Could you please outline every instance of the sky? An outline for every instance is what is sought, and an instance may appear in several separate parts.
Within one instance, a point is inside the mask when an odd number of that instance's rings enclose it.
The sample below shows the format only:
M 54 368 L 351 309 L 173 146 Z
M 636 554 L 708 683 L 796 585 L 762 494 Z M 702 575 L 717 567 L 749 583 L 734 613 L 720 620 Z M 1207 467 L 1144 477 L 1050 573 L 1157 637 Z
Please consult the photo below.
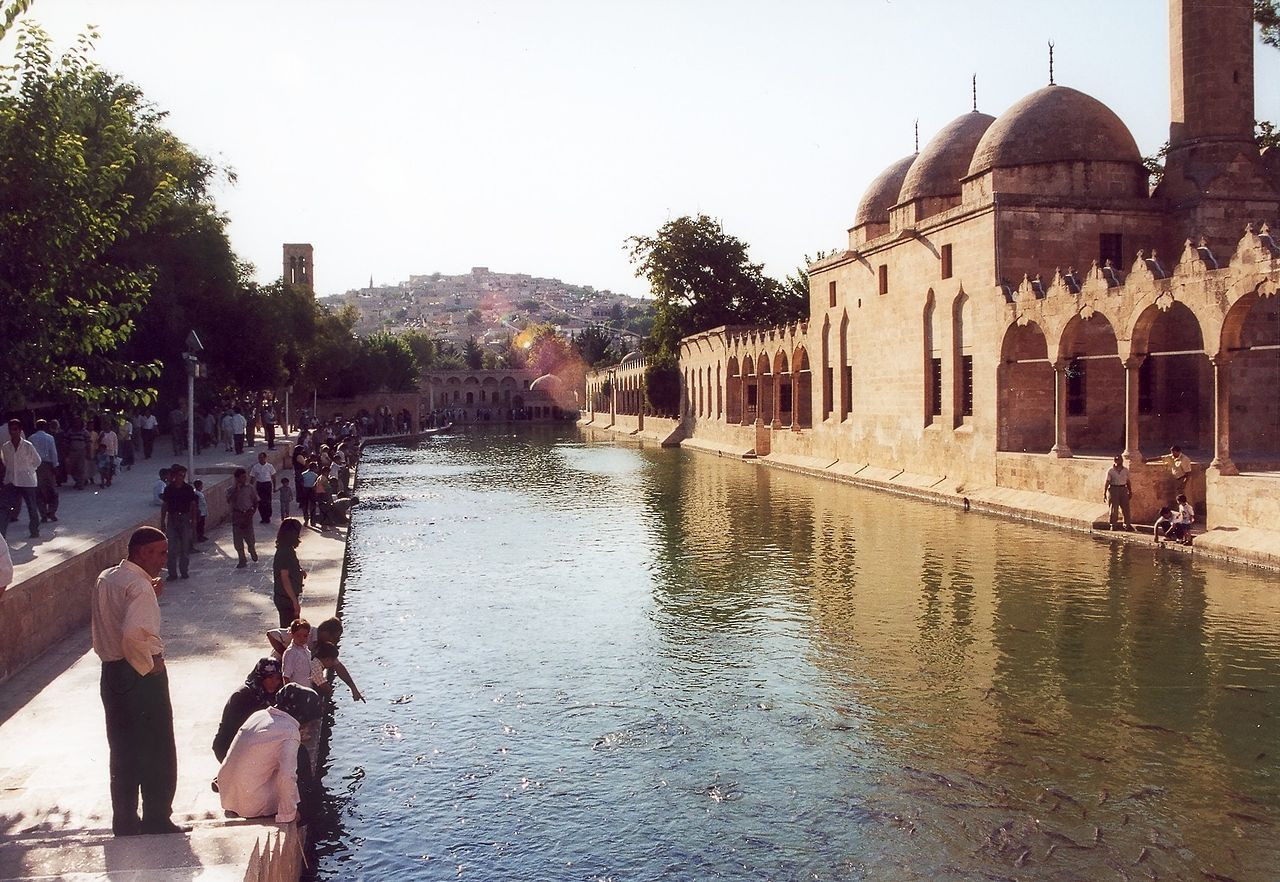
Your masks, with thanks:
M 640 297 L 648 292 L 628 261 L 625 242 L 683 214 L 707 213 L 750 246 L 751 258 L 779 279 L 819 252 L 845 247 L 860 194 L 886 165 L 912 152 L 917 119 L 922 147 L 940 127 L 972 107 L 971 77 L 977 74 L 978 108 L 995 116 L 1048 81 L 1048 40 L 1055 43 L 1055 79 L 1106 102 L 1127 123 L 1145 155 L 1168 139 L 1168 0 L 772 0 L 583 0 L 346 0 L 36 0 L 29 15 L 63 47 L 92 23 L 100 32 L 96 60 L 139 86 L 186 143 L 236 174 L 214 192 L 237 252 L 265 283 L 281 276 L 281 243 L 313 243 L 317 294 L 328 295 L 432 272 L 465 273 L 473 266 L 545 276 Z M 1257 116 L 1280 118 L 1280 51 L 1257 44 Z M 13 52 L 10 34 L 0 58 Z

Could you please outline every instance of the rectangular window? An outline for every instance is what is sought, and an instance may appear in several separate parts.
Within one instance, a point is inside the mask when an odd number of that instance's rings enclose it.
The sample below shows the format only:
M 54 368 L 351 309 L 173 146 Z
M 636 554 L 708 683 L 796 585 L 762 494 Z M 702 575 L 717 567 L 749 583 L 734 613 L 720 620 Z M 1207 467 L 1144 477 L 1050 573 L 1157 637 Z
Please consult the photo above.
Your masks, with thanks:
M 1104 268 L 1109 260 L 1115 269 L 1124 269 L 1123 255 L 1122 234 L 1118 233 L 1102 233 L 1099 237 L 1099 266 Z
M 888 268 L 886 264 L 880 264 L 878 270 L 878 286 L 880 295 L 885 295 L 888 291 Z
M 973 355 L 962 355 L 961 360 L 962 383 L 961 396 L 961 415 L 965 417 L 973 416 Z
M 1084 415 L 1086 411 L 1086 362 L 1080 359 L 1072 359 L 1067 368 L 1068 415 Z
M 843 420 L 851 413 L 853 396 L 852 387 L 853 374 L 851 365 L 845 365 L 843 368 L 843 378 L 841 412 L 841 419 Z
M 827 419 L 831 414 L 833 407 L 833 401 L 834 391 L 833 387 L 834 379 L 834 369 L 828 366 L 825 370 L 825 377 L 823 393 L 823 420 Z
M 931 416 L 940 416 L 942 412 L 942 358 L 932 358 L 930 362 L 931 366 L 931 380 L 929 410 Z
M 941 249 L 941 279 L 947 279 L 952 278 L 953 274 L 952 249 L 952 244 L 944 244 Z
M 837 285 L 836 281 L 830 281 L 828 285 L 829 307 L 835 307 L 837 303 Z

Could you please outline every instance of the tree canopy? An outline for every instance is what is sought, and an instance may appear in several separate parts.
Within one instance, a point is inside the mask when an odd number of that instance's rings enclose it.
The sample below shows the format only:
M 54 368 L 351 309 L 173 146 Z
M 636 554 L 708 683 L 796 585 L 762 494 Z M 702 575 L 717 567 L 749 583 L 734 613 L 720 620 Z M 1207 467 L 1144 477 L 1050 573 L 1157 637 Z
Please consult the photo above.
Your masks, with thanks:
M 663 225 L 651 236 L 632 236 L 627 240 L 629 255 L 638 276 L 647 279 L 655 301 L 655 317 L 646 348 L 650 354 L 676 356 L 682 337 L 725 324 L 781 324 L 808 315 L 808 292 L 800 293 L 794 285 L 785 285 L 763 274 L 763 265 L 750 262 L 746 243 L 726 232 L 719 221 L 706 215 L 682 216 Z

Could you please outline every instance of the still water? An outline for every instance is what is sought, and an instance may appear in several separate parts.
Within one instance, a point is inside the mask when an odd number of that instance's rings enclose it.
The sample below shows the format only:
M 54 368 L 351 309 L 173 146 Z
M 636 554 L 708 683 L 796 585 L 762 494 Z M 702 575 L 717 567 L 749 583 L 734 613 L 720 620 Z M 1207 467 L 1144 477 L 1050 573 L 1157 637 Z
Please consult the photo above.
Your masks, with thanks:
M 354 705 L 342 687 L 328 762 L 328 830 L 319 845 L 322 879 L 628 880 L 1280 879 L 1280 589 L 1273 575 L 935 506 L 697 453 L 582 441 L 570 430 L 463 433 L 415 449 L 372 449 L 364 462 L 345 593 L 343 656 L 369 701 Z

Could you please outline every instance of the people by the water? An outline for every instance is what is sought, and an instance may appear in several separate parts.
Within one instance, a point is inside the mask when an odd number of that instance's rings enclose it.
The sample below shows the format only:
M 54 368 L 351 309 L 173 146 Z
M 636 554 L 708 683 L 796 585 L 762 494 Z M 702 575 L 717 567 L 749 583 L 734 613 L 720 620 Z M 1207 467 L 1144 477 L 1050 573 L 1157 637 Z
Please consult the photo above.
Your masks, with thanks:
M 219 727 L 213 739 L 212 750 L 219 762 L 223 761 L 237 732 L 250 715 L 271 705 L 282 684 L 281 661 L 271 656 L 265 656 L 256 663 L 243 684 L 231 694 L 224 707 Z
M 1130 515 L 1130 500 L 1131 492 L 1129 471 L 1124 465 L 1122 456 L 1118 455 L 1114 457 L 1112 468 L 1108 470 L 1105 481 L 1103 497 L 1109 504 L 1109 525 L 1112 530 L 1117 530 L 1117 515 L 1122 516 L 1122 525 L 1125 530 L 1133 531 Z

